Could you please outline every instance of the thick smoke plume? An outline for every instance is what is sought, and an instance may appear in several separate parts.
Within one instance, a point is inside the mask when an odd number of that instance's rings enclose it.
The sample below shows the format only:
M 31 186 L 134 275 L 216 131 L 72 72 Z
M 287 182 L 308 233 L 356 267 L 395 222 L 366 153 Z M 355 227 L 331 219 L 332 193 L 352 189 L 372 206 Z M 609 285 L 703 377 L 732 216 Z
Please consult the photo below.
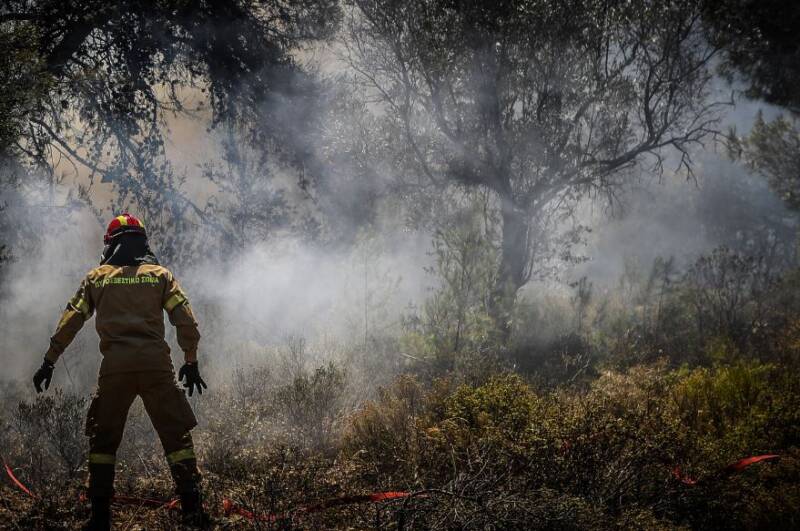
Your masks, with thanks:
M 204 337 L 200 356 L 218 370 L 255 361 L 265 351 L 298 336 L 311 344 L 329 345 L 316 351 L 317 362 L 336 353 L 330 344 L 369 346 L 370 336 L 398 333 L 404 314 L 422 305 L 439 281 L 429 272 L 432 233 L 404 230 L 402 216 L 392 209 L 371 208 L 377 213 L 367 230 L 354 226 L 353 197 L 373 197 L 391 181 L 392 163 L 388 160 L 373 161 L 381 182 L 342 181 L 345 197 L 326 198 L 335 207 L 326 211 L 330 228 L 348 227 L 346 244 L 318 243 L 278 230 L 263 241 L 247 242 L 244 248 L 222 258 L 215 254 L 216 242 L 208 242 L 209 255 L 180 266 L 176 272 L 196 308 Z M 735 192 L 746 195 L 751 218 L 787 219 L 785 208 L 760 178 L 731 163 L 711 144 L 697 154 L 696 181 L 668 173 L 659 183 L 646 176 L 622 196 L 622 201 L 612 212 L 588 200 L 582 207 L 587 224 L 596 225 L 585 245 L 575 249 L 588 261 L 562 267 L 558 281 L 569 281 L 585 276 L 593 283 L 612 285 L 623 271 L 626 260 L 634 259 L 646 267 L 657 257 L 674 257 L 685 266 L 699 255 L 742 237 L 735 223 L 727 223 L 739 213 L 730 212 L 733 202 L 719 199 Z M 22 225 L 41 228 L 39 243 L 9 265 L 0 310 L 4 329 L 0 345 L 7 364 L 4 379 L 25 381 L 41 360 L 59 313 L 86 271 L 95 265 L 101 248 L 102 217 L 86 208 L 70 211 L 31 192 L 24 195 L 26 219 L 17 220 Z M 200 202 L 220 192 L 220 185 L 204 178 L 209 165 L 220 168 L 229 163 L 231 138 L 216 129 L 202 133 L 200 118 L 188 117 L 170 119 L 166 150 L 173 166 L 185 176 L 180 192 Z M 64 355 L 65 370 L 58 370 L 56 383 L 84 390 L 94 376 L 99 357 L 91 321 Z M 312 199 L 297 188 L 297 176 L 272 168 L 270 178 L 296 213 L 315 209 Z M 316 122 L 331 134 L 356 134 L 363 118 L 342 115 L 321 104 Z M 729 112 L 724 125 L 735 125 L 745 133 L 760 106 L 743 100 Z M 329 178 L 347 178 L 355 173 L 351 158 L 327 156 L 342 165 L 323 169 Z M 93 188 L 96 205 L 113 205 L 111 184 Z M 525 291 L 541 294 L 551 290 L 562 291 L 563 284 L 532 282 Z M 293 108 L 279 98 L 272 99 L 273 114 L 289 114 Z M 359 138 L 339 140 L 339 146 L 358 146 Z M 328 146 L 306 146 L 321 158 Z M 62 197 L 70 185 L 55 188 Z M 158 255 L 158 238 L 151 243 Z M 176 361 L 180 353 L 172 340 Z M 241 153 L 248 152 L 241 139 Z

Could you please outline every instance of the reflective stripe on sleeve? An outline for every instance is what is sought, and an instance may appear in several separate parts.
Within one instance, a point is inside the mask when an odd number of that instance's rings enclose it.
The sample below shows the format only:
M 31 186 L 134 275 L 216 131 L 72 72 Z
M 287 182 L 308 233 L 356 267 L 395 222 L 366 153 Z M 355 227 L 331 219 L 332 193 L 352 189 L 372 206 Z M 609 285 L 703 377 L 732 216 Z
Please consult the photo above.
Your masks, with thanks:
M 173 295 L 164 303 L 164 307 L 167 312 L 170 312 L 176 307 L 187 302 L 186 297 L 180 292 L 178 292 Z
M 192 459 L 196 459 L 194 449 L 190 447 L 179 450 L 166 455 L 166 459 L 171 466 L 181 461 Z
M 86 316 L 88 316 L 90 312 L 89 306 L 87 302 L 82 298 L 77 295 L 70 300 L 69 304 Z
M 88 462 L 92 464 L 115 464 L 116 459 L 114 454 L 110 454 L 94 453 L 90 453 L 88 457 Z

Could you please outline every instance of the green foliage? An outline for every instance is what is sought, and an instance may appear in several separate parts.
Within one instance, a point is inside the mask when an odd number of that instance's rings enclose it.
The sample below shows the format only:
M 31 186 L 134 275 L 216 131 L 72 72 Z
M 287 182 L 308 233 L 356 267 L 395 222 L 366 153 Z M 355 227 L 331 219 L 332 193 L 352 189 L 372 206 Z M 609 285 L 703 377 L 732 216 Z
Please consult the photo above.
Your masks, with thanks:
M 729 146 L 731 156 L 744 162 L 749 168 L 763 176 L 777 196 L 791 209 L 797 211 L 800 207 L 800 178 L 797 173 L 800 168 L 800 132 L 795 119 L 780 117 L 771 122 L 765 122 L 760 111 L 748 137 L 740 138 L 733 134 Z M 800 112 L 800 101 L 796 102 L 798 112 Z
M 714 452 L 730 459 L 744 452 L 768 453 L 779 447 L 788 447 L 797 443 L 796 414 L 791 405 L 798 399 L 796 385 L 783 374 L 784 370 L 772 365 L 749 361 L 738 361 L 730 365 L 718 365 L 712 368 L 680 369 L 673 393 L 673 398 L 682 422 L 697 433 L 696 443 L 700 449 L 707 445 L 712 446 Z
M 496 3 L 435 1 L 349 0 L 356 13 L 347 23 L 347 57 L 371 96 L 383 105 L 388 130 L 398 141 L 395 159 L 404 163 L 409 187 L 445 193 L 452 184 L 490 194 L 500 222 L 496 242 L 500 258 L 495 262 L 489 312 L 504 340 L 508 339 L 509 321 L 517 293 L 547 257 L 570 257 L 569 248 L 579 231 L 567 231 L 566 238 L 552 227 L 563 224 L 583 198 L 613 194 L 632 175 L 626 170 L 648 155 L 654 158 L 656 172 L 662 169 L 664 148 L 673 147 L 680 153 L 680 165 L 691 172 L 689 146 L 703 141 L 717 118 L 715 103 L 709 103 L 709 62 L 713 55 L 700 31 L 700 8 L 695 1 L 603 3 L 589 0 L 566 3 L 523 0 Z
M 102 207 L 116 212 L 132 210 L 145 220 L 149 233 L 159 241 L 158 252 L 167 263 L 185 263 L 208 253 L 208 241 L 218 241 L 221 254 L 240 249 L 253 237 L 287 225 L 288 208 L 281 193 L 265 178 L 278 166 L 300 165 L 300 159 L 309 158 L 300 138 L 317 116 L 320 87 L 295 61 L 292 52 L 312 41 L 329 38 L 340 20 L 340 6 L 333 0 L 210 2 L 159 1 L 155 2 L 85 0 L 78 2 L 8 0 L 0 14 L 0 136 L 0 156 L 56 180 L 56 174 L 75 179 L 74 192 L 103 218 Z M 222 124 L 230 139 L 221 143 L 222 163 L 207 167 L 204 176 L 216 194 L 199 204 L 185 189 L 186 174 L 174 171 L 166 145 L 173 121 L 203 117 L 209 130 Z M 100 204 L 92 189 L 97 180 L 114 183 L 110 204 Z
M 673 370 L 662 364 L 635 367 L 625 371 L 604 371 L 583 390 L 572 387 L 538 390 L 518 374 L 493 374 L 476 386 L 451 377 L 426 384 L 411 376 L 403 376 L 351 413 L 342 404 L 343 370 L 327 364 L 310 371 L 298 367 L 289 382 L 274 378 L 283 368 L 238 371 L 229 383 L 209 391 L 210 402 L 200 402 L 201 427 L 195 437 L 202 461 L 210 507 L 216 507 L 223 496 L 263 512 L 289 510 L 310 500 L 349 493 L 404 489 L 419 493 L 409 501 L 381 506 L 382 515 L 395 523 L 401 517 L 410 528 L 527 528 L 598 529 L 640 527 L 660 529 L 695 528 L 749 529 L 791 525 L 799 511 L 800 383 L 784 368 L 752 361 Z M 45 480 L 61 469 L 67 478 L 75 475 L 51 449 L 81 441 L 85 402 L 59 394 L 24 405 L 3 423 L 16 427 L 4 435 L 8 459 L 23 465 L 18 472 L 40 492 L 47 492 Z M 134 441 L 135 452 L 121 451 L 118 488 L 127 494 L 169 493 L 169 476 L 159 454 Z M 317 516 L 296 514 L 298 526 L 368 528 L 374 525 L 374 507 L 331 510 Z M 781 454 L 781 460 L 758 464 L 737 473 L 724 471 L 727 465 L 743 457 L 768 452 Z M 143 513 L 151 526 L 171 526 L 168 512 Z M 65 501 L 54 494 L 50 506 L 39 506 L 40 514 L 56 514 Z M 128 436 L 140 440 L 139 412 L 135 407 Z M 698 478 L 697 485 L 684 485 L 674 475 Z
M 29 25 L 14 25 L 2 24 L 0 28 L 0 49 L 4 50 L 0 62 L 0 157 L 6 158 L 15 150 L 14 146 L 21 135 L 26 123 L 26 117 L 33 112 L 39 101 L 52 87 L 52 79 L 47 73 L 41 56 L 36 48 L 38 33 L 36 29 Z
M 412 358 L 424 362 L 419 368 L 434 376 L 453 371 L 466 375 L 476 376 L 485 370 L 494 353 L 501 349 L 495 322 L 490 315 L 490 295 L 495 279 L 495 264 L 499 258 L 490 233 L 494 224 L 485 195 L 467 193 L 464 198 L 465 204 L 456 206 L 454 211 L 442 216 L 441 224 L 434 234 L 432 254 L 436 262 L 428 271 L 440 284 L 426 301 L 419 315 L 410 314 L 404 318 L 406 333 L 403 338 L 403 347 Z
M 421 525 L 439 520 L 457 526 L 465 521 L 487 521 L 502 528 L 520 520 L 530 526 L 549 525 L 556 514 L 565 528 L 604 528 L 636 524 L 659 528 L 724 526 L 738 528 L 737 518 L 747 515 L 751 522 L 791 521 L 798 502 L 791 490 L 780 494 L 787 504 L 773 513 L 756 510 L 755 503 L 775 487 L 755 479 L 763 472 L 785 486 L 793 485 L 794 457 L 788 457 L 786 463 L 757 465 L 730 478 L 720 473 L 726 465 L 742 457 L 768 451 L 792 454 L 794 429 L 785 417 L 778 428 L 766 419 L 791 412 L 786 402 L 773 407 L 774 396 L 800 398 L 796 386 L 774 385 L 774 367 L 754 364 L 669 372 L 662 366 L 636 368 L 626 373 L 605 372 L 586 393 L 560 391 L 539 395 L 517 375 L 497 375 L 481 386 L 453 385 L 442 380 L 426 391 L 406 377 L 351 417 L 345 438 L 346 455 L 353 458 L 370 481 L 389 485 L 407 482 L 424 491 L 435 486 L 441 490 L 429 495 L 442 498 L 440 503 L 421 502 L 411 505 L 410 517 Z M 685 486 L 673 478 L 675 466 L 703 480 L 696 486 Z M 732 506 L 719 502 L 736 493 L 741 497 Z M 539 500 L 533 504 L 527 493 L 535 493 Z M 702 420 L 690 416 L 700 408 Z
M 800 98 L 795 87 L 800 83 L 800 47 L 797 42 L 796 30 L 800 21 L 800 8 L 797 3 L 778 0 L 767 0 L 756 2 L 736 0 L 707 0 L 702 3 L 709 38 L 726 52 L 721 71 L 731 79 L 742 79 L 748 85 L 747 96 L 754 98 L 760 98 L 770 103 L 786 107 L 796 113 L 800 111 Z
M 378 399 L 364 404 L 357 413 L 351 416 L 348 420 L 343 440 L 343 451 L 350 457 L 373 463 L 378 473 L 389 476 L 384 480 L 390 483 L 419 475 L 420 461 L 414 457 L 419 453 L 412 448 L 420 443 L 418 425 L 426 411 L 425 394 L 421 386 L 411 377 L 405 376 L 397 379 L 390 387 L 380 390 Z

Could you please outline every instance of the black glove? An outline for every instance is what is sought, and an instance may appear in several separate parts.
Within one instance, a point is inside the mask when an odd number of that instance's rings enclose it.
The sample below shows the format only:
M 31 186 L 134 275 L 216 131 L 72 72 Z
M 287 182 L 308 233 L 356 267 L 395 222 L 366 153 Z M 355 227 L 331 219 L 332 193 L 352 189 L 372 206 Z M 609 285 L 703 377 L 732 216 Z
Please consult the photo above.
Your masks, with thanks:
M 186 380 L 183 386 L 188 389 L 189 396 L 192 396 L 194 388 L 196 387 L 199 394 L 202 394 L 202 389 L 208 387 L 200 376 L 197 362 L 193 362 L 191 363 L 185 363 L 178 372 L 178 380 L 181 381 L 185 378 Z
M 44 382 L 44 390 L 49 389 L 49 387 L 53 373 L 54 365 L 52 362 L 45 358 L 41 366 L 34 375 L 33 379 L 33 383 L 38 394 L 42 392 L 41 384 Z

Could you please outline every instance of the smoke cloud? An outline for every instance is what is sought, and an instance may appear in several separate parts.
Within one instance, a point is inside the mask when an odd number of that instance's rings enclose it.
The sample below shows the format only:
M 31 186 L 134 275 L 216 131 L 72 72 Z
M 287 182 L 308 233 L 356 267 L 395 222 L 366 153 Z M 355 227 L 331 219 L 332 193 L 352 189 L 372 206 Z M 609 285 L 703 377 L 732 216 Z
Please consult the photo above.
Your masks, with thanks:
M 370 217 L 354 215 L 354 197 L 377 197 L 391 179 L 391 161 L 378 162 L 380 184 L 351 178 L 359 173 L 352 157 L 325 157 L 342 165 L 325 169 L 329 176 L 342 178 L 347 197 L 327 198 L 329 226 L 356 235 L 337 246 L 335 233 L 324 243 L 305 240 L 287 231 L 276 231 L 269 239 L 251 242 L 231 256 L 210 256 L 175 270 L 190 297 L 202 327 L 201 358 L 217 369 L 254 361 L 264 350 L 279 345 L 289 337 L 302 337 L 310 344 L 367 344 L 371 336 L 399 332 L 401 316 L 411 307 L 421 305 L 438 282 L 425 268 L 431 265 L 430 246 L 432 235 L 423 231 L 406 231 L 396 210 L 375 208 L 379 215 L 365 230 L 353 223 Z M 742 239 L 736 196 L 747 200 L 749 219 L 769 219 L 794 231 L 790 215 L 759 177 L 747 173 L 710 147 L 697 155 L 696 183 L 671 174 L 658 183 L 643 181 L 625 194 L 622 211 L 609 219 L 605 210 L 586 207 L 586 217 L 595 228 L 582 252 L 589 260 L 563 271 L 565 280 L 587 276 L 592 282 L 611 284 L 620 276 L 626 259 L 633 258 L 646 265 L 658 256 L 673 256 L 685 265 L 712 248 Z M 5 380 L 27 379 L 41 360 L 59 314 L 85 273 L 97 263 L 103 227 L 95 213 L 86 208 L 63 213 L 57 204 L 48 204 L 29 190 L 23 194 L 28 218 L 18 222 L 41 227 L 41 241 L 31 252 L 18 256 L 7 268 L 0 309 L 0 348 L 3 354 Z M 199 201 L 219 192 L 219 186 L 203 178 L 203 167 L 210 162 L 223 163 L 222 137 L 215 131 L 200 135 L 196 117 L 170 122 L 167 153 L 186 179 L 180 191 Z M 86 389 L 96 374 L 99 356 L 92 320 L 63 357 L 65 369 L 56 371 L 56 383 Z M 313 210 L 313 201 L 297 190 L 297 175 L 275 171 L 272 181 L 296 211 Z M 732 109 L 726 123 L 746 132 L 760 106 L 745 100 Z M 328 107 L 319 120 L 335 120 L 326 128 L 337 136 L 361 131 L 357 116 L 334 116 Z M 98 200 L 105 199 L 111 189 L 100 184 L 93 193 Z M 323 358 L 335 349 L 321 348 L 311 355 Z M 176 361 L 181 356 L 174 339 L 170 338 Z M 538 290 L 552 287 L 538 284 L 528 288 Z M 158 255 L 159 240 L 151 243 Z M 289 113 L 289 107 L 271 114 Z M 281 106 L 280 97 L 270 103 Z M 57 189 L 63 195 L 69 187 Z

